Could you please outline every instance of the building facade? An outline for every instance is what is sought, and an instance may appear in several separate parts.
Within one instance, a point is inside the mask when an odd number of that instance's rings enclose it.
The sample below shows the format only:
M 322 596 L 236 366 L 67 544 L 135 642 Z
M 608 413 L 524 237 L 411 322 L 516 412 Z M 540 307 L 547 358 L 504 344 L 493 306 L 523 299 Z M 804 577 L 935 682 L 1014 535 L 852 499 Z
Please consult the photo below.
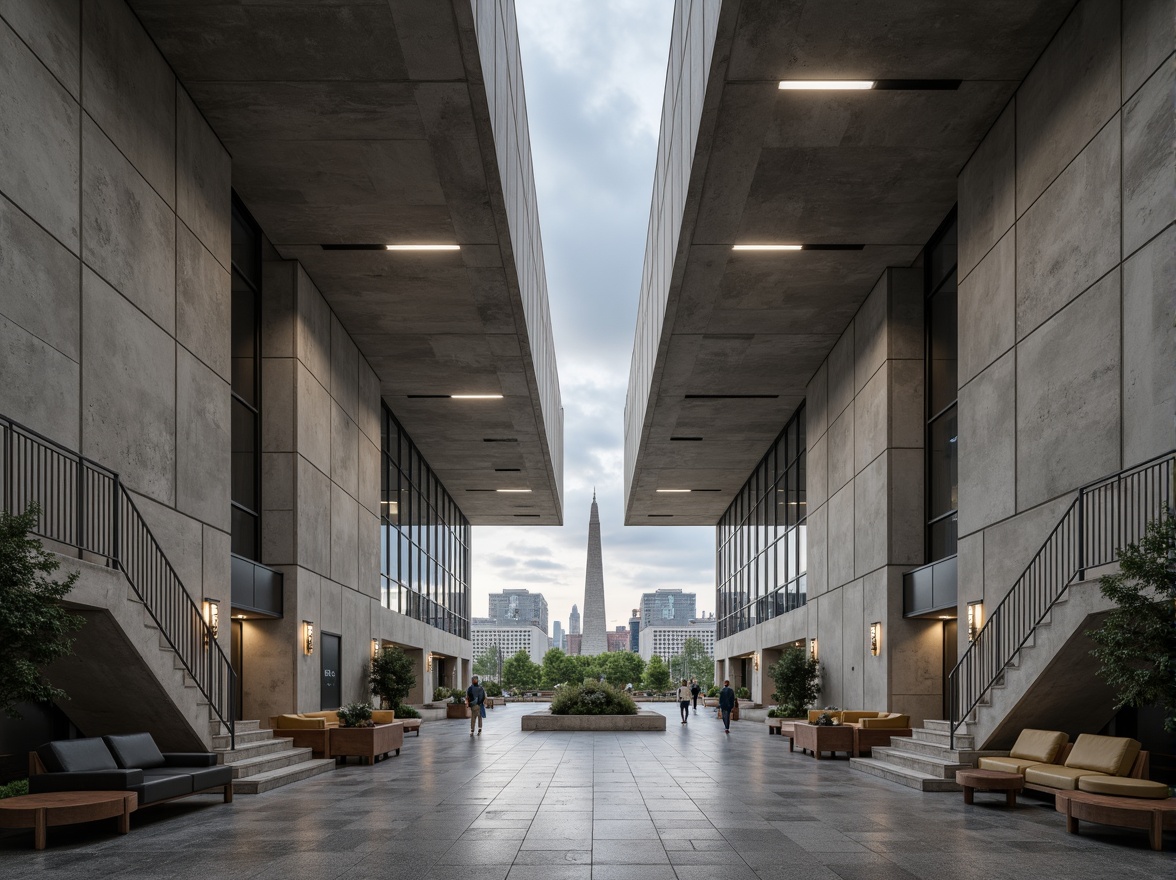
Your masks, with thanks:
M 701 620 L 691 621 L 684 625 L 664 626 L 658 625 L 641 628 L 639 636 L 639 655 L 647 662 L 654 654 L 667 662 L 682 653 L 686 640 L 692 638 L 700 641 L 709 656 L 715 657 L 716 629 L 717 620 L 713 617 Z
M 534 663 L 541 663 L 550 646 L 548 636 L 536 626 L 523 624 L 517 625 L 481 624 L 475 623 L 471 629 L 473 654 L 475 658 L 481 656 L 489 649 L 498 648 L 502 663 L 520 651 L 526 652 Z
M 659 626 L 684 625 L 697 617 L 696 594 L 685 592 L 681 589 L 671 588 L 659 588 L 655 592 L 642 594 L 639 618 L 644 626 Z
M 558 648 L 564 651 L 564 635 L 560 621 L 554 621 L 552 625 L 552 647 Z
M 581 629 L 580 614 L 577 605 L 573 604 L 569 617 L 569 626 L 568 633 L 571 635 L 581 635 Z
M 635 608 L 630 616 L 628 627 L 630 634 L 630 643 L 629 650 L 634 653 L 639 653 L 639 634 L 641 626 L 641 614 L 640 609 Z
M 677 3 L 626 415 L 626 523 L 716 526 L 717 671 L 766 704 L 773 689 L 768 671 L 786 647 L 802 647 L 821 661 L 821 704 L 884 709 L 957 723 L 974 713 L 968 732 L 980 747 L 1005 748 L 1023 726 L 1095 733 L 1121 723 L 1158 751 L 1172 751 L 1134 715 L 1115 715 L 1113 697 L 1094 671 L 1085 634 L 1108 608 L 1091 575 L 1117 551 L 1092 537 L 1093 521 L 1128 543 L 1171 495 L 1170 472 L 1176 441 L 1176 331 L 1171 318 L 1176 276 L 1172 197 L 1174 29 L 1170 3 L 1093 0 L 1022 3 L 1015 21 L 980 3 L 957 8 L 949 26 L 890 14 L 803 21 L 781 5 L 684 1 Z M 1050 629 L 1010 610 L 1058 598 Z M 1033 649 L 1000 648 L 1000 632 L 1015 625 Z M 1071 534 L 1079 550 L 1066 557 L 1058 536 Z M 814 90 L 814 74 L 841 87 Z
M 562 422 L 512 3 L 481 2 L 414 19 L 380 8 L 307 7 L 306 17 L 258 6 L 249 17 L 208 15 L 198 5 L 98 0 L 67 16 L 61 4 L 14 2 L 0 9 L 0 155 L 0 427 L 20 454 L 6 462 L 5 484 L 26 478 L 38 454 L 72 463 L 75 483 L 12 501 L 36 501 L 81 532 L 45 529 L 68 569 L 82 572 L 70 599 L 91 622 L 78 637 L 78 662 L 60 677 L 72 698 L 60 707 L 81 731 L 151 730 L 165 750 L 197 751 L 233 722 L 366 700 L 369 659 L 382 646 L 399 645 L 413 658 L 418 682 L 411 703 L 468 678 L 470 655 L 470 525 L 562 522 Z M 257 44 L 257 28 L 275 35 L 273 46 L 302 45 L 312 32 L 316 49 L 297 57 Z M 149 614 L 167 620 L 163 638 L 141 636 Z M 94 506 L 99 498 L 119 509 L 119 529 Z M 106 661 L 118 665 L 120 689 L 100 674 Z
M 607 632 L 607 650 L 610 652 L 628 652 L 631 650 L 630 645 L 630 633 L 627 626 L 618 626 L 615 631 Z
M 583 625 L 581 647 L 583 653 L 589 655 L 605 653 L 608 649 L 601 539 L 598 506 L 594 490 L 591 506 L 588 532 Z
M 489 594 L 489 616 L 502 625 L 507 625 L 513 622 L 536 625 L 544 632 L 548 632 L 548 606 L 545 597 L 538 593 L 531 593 L 526 589 L 507 589 L 501 593 Z

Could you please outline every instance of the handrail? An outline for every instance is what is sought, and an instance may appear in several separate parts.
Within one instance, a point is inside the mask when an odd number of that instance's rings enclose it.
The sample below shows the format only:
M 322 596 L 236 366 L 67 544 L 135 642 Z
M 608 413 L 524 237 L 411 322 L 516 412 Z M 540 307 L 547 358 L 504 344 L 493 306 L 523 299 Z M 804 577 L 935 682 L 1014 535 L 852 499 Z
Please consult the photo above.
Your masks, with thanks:
M 229 730 L 231 748 L 235 748 L 235 670 L 214 637 L 208 623 L 159 545 L 117 473 L 0 414 L 0 432 L 3 436 L 2 453 L 3 509 L 10 513 L 21 512 L 36 502 L 41 512 L 34 534 L 106 560 L 109 566 L 121 570 L 165 639 L 220 720 Z
M 1147 524 L 1173 505 L 1173 472 L 1176 450 L 1082 486 L 1053 530 L 1010 590 L 994 610 L 948 677 L 950 747 L 954 749 L 954 737 L 960 726 L 996 682 L 1058 600 L 1073 582 L 1084 580 L 1087 569 L 1114 563 L 1123 547 L 1143 539 Z

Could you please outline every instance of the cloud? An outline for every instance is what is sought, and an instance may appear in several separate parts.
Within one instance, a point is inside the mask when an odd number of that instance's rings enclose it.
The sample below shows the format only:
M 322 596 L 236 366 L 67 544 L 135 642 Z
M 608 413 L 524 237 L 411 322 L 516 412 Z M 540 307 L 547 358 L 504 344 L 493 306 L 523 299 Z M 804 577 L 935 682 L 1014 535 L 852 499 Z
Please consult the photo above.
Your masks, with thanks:
M 546 595 L 552 620 L 565 620 L 573 602 L 582 608 L 589 510 L 594 487 L 599 501 L 609 626 L 626 622 L 641 593 L 673 585 L 698 592 L 699 609 L 714 609 L 713 528 L 623 527 L 623 412 L 645 244 L 673 10 L 673 0 L 517 0 L 516 5 L 540 219 L 565 417 L 565 527 L 481 527 L 474 529 L 474 614 L 485 614 L 488 593 L 522 585 Z

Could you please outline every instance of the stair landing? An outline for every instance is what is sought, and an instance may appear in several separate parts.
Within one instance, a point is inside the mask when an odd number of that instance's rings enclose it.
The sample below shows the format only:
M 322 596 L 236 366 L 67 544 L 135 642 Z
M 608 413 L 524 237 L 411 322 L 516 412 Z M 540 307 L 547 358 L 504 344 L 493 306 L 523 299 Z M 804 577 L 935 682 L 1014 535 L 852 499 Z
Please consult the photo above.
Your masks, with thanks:
M 236 794 L 258 794 L 331 771 L 337 766 L 333 759 L 314 759 L 309 748 L 294 748 L 292 739 L 273 736 L 273 730 L 260 730 L 258 721 L 241 721 L 236 724 L 236 749 L 230 749 L 230 735 L 217 733 L 213 737 L 214 750 L 220 764 L 232 767 L 234 780 L 233 789 Z

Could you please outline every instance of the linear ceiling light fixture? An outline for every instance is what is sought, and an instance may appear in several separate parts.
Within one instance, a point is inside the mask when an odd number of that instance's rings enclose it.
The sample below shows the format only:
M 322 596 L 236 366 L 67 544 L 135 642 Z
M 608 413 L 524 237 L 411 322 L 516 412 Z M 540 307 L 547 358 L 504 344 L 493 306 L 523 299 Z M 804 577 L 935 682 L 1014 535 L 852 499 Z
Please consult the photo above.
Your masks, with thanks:
M 737 244 L 732 246 L 732 251 L 767 251 L 771 252 L 780 251 L 859 251 L 864 249 L 864 245 L 856 243 L 806 243 L 804 244 Z
M 460 245 L 456 244 L 388 244 L 383 247 L 388 251 L 456 251 L 460 250 Z
M 503 394 L 454 394 L 449 397 L 456 400 L 480 400 L 503 399 Z
M 500 488 L 495 490 L 498 493 L 530 493 L 533 491 L 528 488 Z
M 654 490 L 658 493 L 666 494 L 675 493 L 691 493 L 693 490 L 686 488 L 665 488 Z
M 699 436 L 671 436 L 669 439 L 674 442 L 699 442 L 703 441 L 703 437 Z
M 869 90 L 875 88 L 876 80 L 786 80 L 778 82 L 778 89 L 783 90 Z

